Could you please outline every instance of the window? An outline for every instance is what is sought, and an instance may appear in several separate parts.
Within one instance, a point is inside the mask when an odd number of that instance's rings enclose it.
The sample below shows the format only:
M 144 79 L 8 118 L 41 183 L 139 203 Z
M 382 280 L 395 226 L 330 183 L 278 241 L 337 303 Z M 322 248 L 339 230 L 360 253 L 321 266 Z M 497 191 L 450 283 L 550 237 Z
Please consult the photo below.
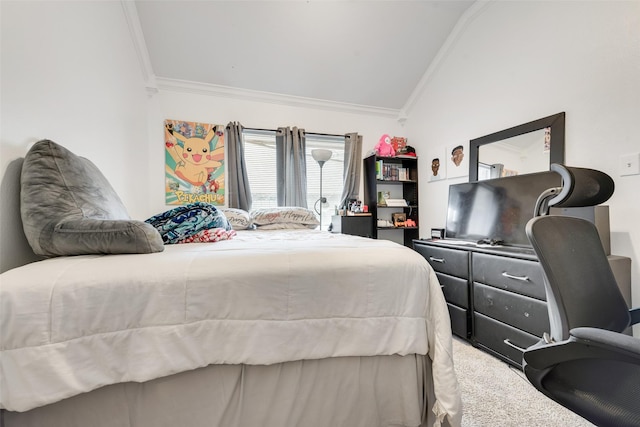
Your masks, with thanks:
M 329 136 L 306 133 L 307 191 L 307 207 L 313 210 L 319 209 L 320 185 L 320 167 L 311 155 L 311 150 L 318 148 L 330 149 L 334 155 L 324 166 L 322 170 L 322 192 L 327 201 L 322 208 L 322 229 L 326 230 L 331 221 L 331 217 L 340 201 L 343 188 L 344 140 L 344 136 Z M 269 131 L 245 129 L 243 133 L 245 144 L 245 159 L 248 177 L 251 188 L 253 200 L 252 208 L 277 207 L 275 131 Z
M 491 179 L 491 165 L 486 164 L 478 162 L 478 180 L 484 180 Z

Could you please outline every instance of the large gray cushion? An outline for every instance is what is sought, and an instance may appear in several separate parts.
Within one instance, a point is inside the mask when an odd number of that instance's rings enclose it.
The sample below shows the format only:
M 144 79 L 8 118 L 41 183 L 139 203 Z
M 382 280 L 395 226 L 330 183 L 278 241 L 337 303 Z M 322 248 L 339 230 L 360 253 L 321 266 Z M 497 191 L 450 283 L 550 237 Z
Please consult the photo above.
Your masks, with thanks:
M 146 253 L 163 251 L 164 246 L 160 235 L 154 227 L 141 221 L 131 220 L 124 205 L 105 177 L 90 160 L 78 156 L 51 140 L 43 140 L 36 143 L 25 156 L 21 177 L 21 215 L 25 234 L 34 252 L 39 255 L 51 256 L 94 254 Z

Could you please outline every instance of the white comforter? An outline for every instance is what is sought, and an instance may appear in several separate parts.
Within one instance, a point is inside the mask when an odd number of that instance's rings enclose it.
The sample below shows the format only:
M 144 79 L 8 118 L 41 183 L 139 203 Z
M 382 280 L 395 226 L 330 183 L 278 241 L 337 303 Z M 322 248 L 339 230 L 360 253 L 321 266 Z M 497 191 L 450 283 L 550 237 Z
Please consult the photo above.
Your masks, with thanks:
M 212 364 L 271 364 L 295 360 L 347 356 L 428 354 L 433 362 L 433 376 L 438 410 L 458 425 L 461 415 L 460 396 L 452 364 L 450 323 L 446 305 L 437 280 L 428 263 L 416 252 L 392 242 L 319 232 L 318 231 L 245 231 L 231 240 L 214 243 L 174 245 L 156 254 L 61 257 L 30 264 L 0 275 L 0 407 L 21 412 L 110 384 L 128 381 L 140 382 Z

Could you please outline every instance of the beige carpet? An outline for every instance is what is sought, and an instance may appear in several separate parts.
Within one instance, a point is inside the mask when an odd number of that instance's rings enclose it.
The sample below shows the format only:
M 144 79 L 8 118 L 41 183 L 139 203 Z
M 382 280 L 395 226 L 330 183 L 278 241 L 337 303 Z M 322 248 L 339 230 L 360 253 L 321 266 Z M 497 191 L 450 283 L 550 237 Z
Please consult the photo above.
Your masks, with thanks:
M 454 338 L 453 351 L 455 368 L 462 393 L 463 407 L 462 427 L 538 427 L 579 427 L 594 426 L 582 418 L 562 407 L 533 388 L 521 371 L 478 349 L 458 338 Z

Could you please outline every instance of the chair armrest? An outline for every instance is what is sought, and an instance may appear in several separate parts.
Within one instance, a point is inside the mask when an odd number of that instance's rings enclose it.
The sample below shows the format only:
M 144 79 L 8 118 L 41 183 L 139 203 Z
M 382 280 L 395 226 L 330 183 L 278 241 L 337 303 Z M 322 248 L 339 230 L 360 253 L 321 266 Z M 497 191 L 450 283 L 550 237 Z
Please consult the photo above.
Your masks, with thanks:
M 640 339 L 635 338 L 624 334 L 596 328 L 575 328 L 570 331 L 571 336 L 567 340 L 540 346 L 533 346 L 526 350 L 523 357 L 527 364 L 536 369 L 544 369 L 559 363 L 577 359 L 594 358 L 619 360 L 634 364 L 640 364 Z
M 640 308 L 635 308 L 630 310 L 629 311 L 629 312 L 631 319 L 630 325 L 634 325 L 638 323 L 640 323 Z

